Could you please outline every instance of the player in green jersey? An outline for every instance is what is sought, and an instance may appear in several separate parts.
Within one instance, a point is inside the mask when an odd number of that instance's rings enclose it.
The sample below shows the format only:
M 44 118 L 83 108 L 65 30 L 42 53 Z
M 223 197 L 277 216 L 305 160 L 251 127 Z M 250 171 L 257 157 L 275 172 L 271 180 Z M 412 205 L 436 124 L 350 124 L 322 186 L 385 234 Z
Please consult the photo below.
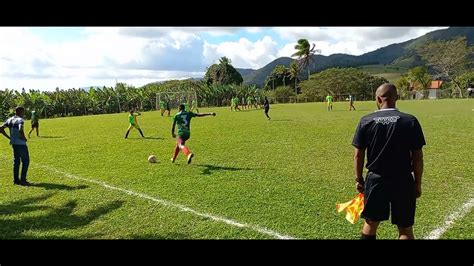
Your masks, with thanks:
M 328 111 L 332 111 L 333 107 L 333 97 L 331 95 L 327 95 L 326 97 L 327 105 L 327 109 Z
M 166 109 L 166 103 L 162 100 L 160 100 L 160 109 L 161 115 L 162 117 Z
M 138 112 L 136 113 L 135 114 L 133 109 L 130 110 L 130 115 L 128 116 L 130 125 L 129 126 L 126 133 L 125 138 L 128 138 L 129 133 L 132 128 L 136 128 L 140 133 L 143 138 L 145 137 L 138 123 L 138 119 L 137 116 L 142 115 Z
M 30 138 L 33 130 L 36 129 L 36 134 L 39 138 L 39 117 L 37 113 L 36 115 L 36 111 L 33 110 L 31 113 L 31 129 L 28 134 L 28 138 Z
M 175 115 L 173 119 L 172 132 L 172 137 L 175 138 L 177 143 L 175 149 L 174 154 L 171 160 L 174 163 L 181 149 L 187 158 L 187 163 L 190 164 L 193 157 L 194 156 L 185 145 L 185 143 L 190 137 L 190 122 L 193 117 L 200 117 L 212 115 L 215 117 L 216 113 L 211 113 L 199 114 L 185 111 L 185 107 L 183 103 L 179 107 L 179 112 Z M 178 127 L 178 133 L 176 136 L 175 131 L 176 124 Z
M 198 114 L 199 112 L 198 107 L 196 99 L 193 99 L 191 104 L 191 108 L 190 110 L 192 113 L 195 109 Z
M 253 104 L 253 100 L 251 96 L 248 96 L 247 99 L 247 109 L 251 109 L 251 108 Z

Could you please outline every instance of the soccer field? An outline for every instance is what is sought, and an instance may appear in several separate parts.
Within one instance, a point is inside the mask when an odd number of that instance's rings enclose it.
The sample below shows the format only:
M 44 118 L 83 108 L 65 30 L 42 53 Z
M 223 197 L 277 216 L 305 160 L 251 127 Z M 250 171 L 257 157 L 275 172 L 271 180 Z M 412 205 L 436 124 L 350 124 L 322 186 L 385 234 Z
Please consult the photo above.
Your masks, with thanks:
M 187 144 L 195 156 L 191 165 L 187 165 L 184 155 L 180 154 L 175 164 L 169 162 L 176 142 L 171 136 L 172 118 L 161 117 L 159 112 L 144 112 L 138 119 L 146 138 L 142 139 L 136 130 L 131 131 L 128 139 L 124 139 L 128 123 L 128 113 L 40 120 L 42 137 L 33 136 L 28 142 L 31 162 L 28 177 L 35 187 L 14 186 L 12 178 L 12 150 L 6 138 L 0 137 L 0 238 L 40 238 L 109 239 L 126 238 L 179 239 L 265 239 L 280 238 L 317 239 L 359 239 L 362 219 L 352 226 L 345 218 L 345 214 L 336 212 L 335 204 L 349 201 L 357 194 L 354 183 L 352 137 L 360 117 L 377 109 L 374 102 L 355 102 L 356 111 L 348 112 L 348 103 L 336 102 L 332 113 L 327 112 L 325 103 L 286 104 L 272 105 L 269 114 L 273 120 L 267 121 L 262 110 L 232 112 L 227 108 L 200 108 L 201 112 L 216 111 L 217 117 L 195 117 L 191 123 L 191 137 Z M 444 226 L 446 222 L 474 197 L 474 99 L 458 100 L 400 101 L 397 106 L 403 112 L 411 113 L 419 119 L 425 135 L 423 193 L 418 202 L 414 230 L 416 238 L 425 238 L 434 230 Z M 461 239 L 474 239 L 473 211 L 460 216 L 440 238 Z M 397 229 L 388 221 L 381 224 L 378 239 L 397 239 Z M 159 163 L 149 164 L 146 159 L 151 153 L 156 155 Z M 27 120 L 25 129 L 29 131 L 31 122 Z

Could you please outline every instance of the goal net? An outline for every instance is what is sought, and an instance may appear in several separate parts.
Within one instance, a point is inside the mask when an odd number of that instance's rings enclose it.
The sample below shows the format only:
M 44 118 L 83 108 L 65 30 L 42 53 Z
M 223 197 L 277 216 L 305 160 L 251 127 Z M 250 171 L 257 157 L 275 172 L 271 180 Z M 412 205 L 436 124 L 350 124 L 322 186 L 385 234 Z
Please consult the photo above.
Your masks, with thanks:
M 199 105 L 196 93 L 194 91 L 186 92 L 170 91 L 172 92 L 163 92 L 157 93 L 156 100 L 156 104 L 157 110 L 161 110 L 161 108 L 165 108 L 165 109 L 169 106 L 170 109 L 178 109 L 180 104 L 185 104 L 188 111 L 193 107 L 197 108 Z M 193 100 L 195 105 L 193 106 Z

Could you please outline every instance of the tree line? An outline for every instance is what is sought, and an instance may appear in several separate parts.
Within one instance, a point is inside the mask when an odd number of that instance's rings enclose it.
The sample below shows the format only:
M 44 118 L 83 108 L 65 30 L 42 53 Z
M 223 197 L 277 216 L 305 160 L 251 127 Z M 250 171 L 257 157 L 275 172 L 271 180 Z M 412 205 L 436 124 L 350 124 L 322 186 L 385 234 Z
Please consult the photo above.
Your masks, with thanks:
M 230 58 L 220 57 L 219 62 L 208 67 L 203 79 L 172 80 L 161 83 L 151 83 L 139 88 L 119 82 L 115 87 L 80 89 L 73 88 L 64 90 L 57 88 L 53 91 L 24 90 L 20 92 L 8 89 L 0 90 L 0 116 L 2 120 L 13 114 L 14 106 L 25 106 L 28 115 L 34 109 L 42 118 L 125 112 L 133 108 L 146 111 L 159 109 L 159 104 L 156 100 L 159 93 L 172 91 L 193 92 L 197 95 L 199 106 L 221 106 L 228 105 L 233 97 L 260 97 L 264 95 L 275 98 L 303 97 L 318 101 L 328 94 L 344 96 L 352 93 L 358 99 L 373 99 L 374 89 L 388 80 L 361 71 L 354 68 L 333 68 L 310 75 L 309 66 L 313 61 L 313 55 L 319 51 L 305 39 L 300 39 L 295 46 L 296 52 L 292 55 L 297 57 L 288 68 L 279 64 L 266 79 L 264 88 L 260 89 L 255 85 L 244 85 L 241 74 L 232 66 Z M 421 90 L 426 90 L 434 76 L 444 80 L 443 89 L 461 97 L 465 88 L 474 82 L 474 71 L 472 71 L 473 47 L 467 45 L 466 38 L 461 37 L 443 41 L 429 41 L 417 48 L 417 52 L 428 67 L 418 67 L 411 69 L 396 82 L 402 96 L 415 87 Z M 303 71 L 307 70 L 307 78 L 305 81 Z

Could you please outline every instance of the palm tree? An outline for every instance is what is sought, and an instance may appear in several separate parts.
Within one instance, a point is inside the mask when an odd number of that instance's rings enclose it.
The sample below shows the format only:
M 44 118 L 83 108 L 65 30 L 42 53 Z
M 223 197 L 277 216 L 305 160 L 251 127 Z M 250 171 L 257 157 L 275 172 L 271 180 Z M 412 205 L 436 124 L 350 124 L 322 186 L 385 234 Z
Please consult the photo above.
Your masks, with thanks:
M 315 45 L 313 42 L 312 48 L 307 39 L 299 39 L 297 45 L 295 45 L 295 49 L 297 50 L 292 56 L 292 57 L 297 56 L 300 61 L 302 68 L 307 67 L 308 73 L 308 81 L 310 78 L 310 62 L 314 62 L 315 61 L 311 58 L 316 52 L 320 53 L 320 50 L 315 50 Z
M 1 91 L 0 89 L 0 118 L 3 122 L 7 117 L 9 115 L 10 107 L 14 105 L 15 99 L 15 94 L 13 90 L 5 89 L 5 91 Z
M 225 65 L 229 65 L 231 64 L 231 60 L 228 58 L 224 56 L 225 57 L 221 57 L 219 60 L 219 64 L 223 65 L 227 66 Z
M 288 74 L 288 68 L 287 68 L 283 65 L 277 65 L 274 70 L 272 74 L 276 75 L 278 78 L 278 80 L 281 76 L 283 82 L 283 86 L 286 87 L 286 77 Z
M 289 74 L 290 78 L 294 79 L 295 83 L 294 89 L 295 87 L 295 93 L 297 93 L 297 77 L 300 71 L 299 66 L 296 61 L 294 61 L 290 64 L 289 69 Z
M 224 56 L 219 59 L 219 65 L 218 67 L 220 70 L 217 74 L 220 79 L 220 83 L 223 84 L 227 84 L 230 77 L 228 77 L 229 70 L 231 65 L 231 60 L 228 58 Z
M 8 106 L 12 106 L 14 102 L 15 96 L 14 90 L 5 89 L 5 91 L 0 91 L 0 103 L 3 107 L 3 105 Z

